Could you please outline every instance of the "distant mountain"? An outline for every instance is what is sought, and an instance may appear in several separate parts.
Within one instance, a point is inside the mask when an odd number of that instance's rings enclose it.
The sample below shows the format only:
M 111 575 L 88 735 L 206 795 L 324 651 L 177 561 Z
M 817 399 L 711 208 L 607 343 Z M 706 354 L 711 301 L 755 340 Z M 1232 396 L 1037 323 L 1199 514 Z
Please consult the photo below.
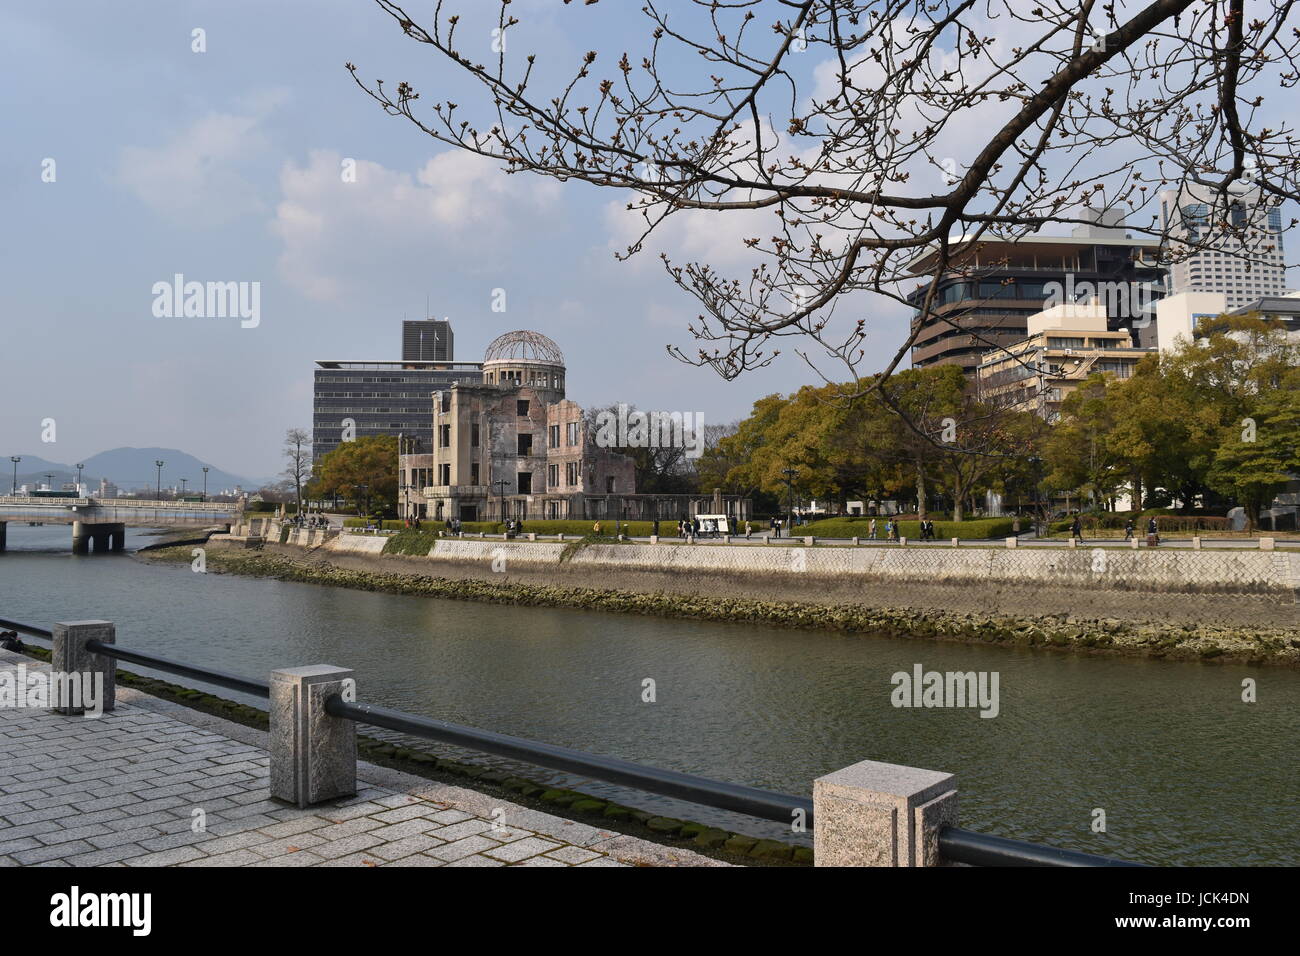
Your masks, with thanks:
M 162 483 L 164 488 L 180 485 L 180 478 L 187 478 L 187 490 L 202 491 L 204 481 L 203 466 L 208 465 L 207 486 L 209 493 L 216 493 L 236 485 L 252 492 L 263 485 L 262 480 L 227 472 L 178 449 L 121 447 L 99 453 L 83 460 L 82 481 L 89 486 L 97 485 L 102 477 L 124 489 L 154 488 L 159 474 L 154 461 L 163 460 Z M 54 473 L 54 486 L 77 479 L 75 465 L 53 462 L 34 455 L 23 455 L 18 467 L 18 484 L 45 483 L 47 473 Z M 13 473 L 11 464 L 6 480 L 0 483 L 6 492 L 12 480 Z
M 55 485 L 75 479 L 75 467 L 45 459 L 39 456 L 25 454 L 20 456 L 22 460 L 17 465 L 17 485 L 45 483 L 47 474 L 53 473 Z M 14 477 L 14 464 L 6 457 L 0 461 L 4 466 L 0 490 L 7 494 L 11 490 Z

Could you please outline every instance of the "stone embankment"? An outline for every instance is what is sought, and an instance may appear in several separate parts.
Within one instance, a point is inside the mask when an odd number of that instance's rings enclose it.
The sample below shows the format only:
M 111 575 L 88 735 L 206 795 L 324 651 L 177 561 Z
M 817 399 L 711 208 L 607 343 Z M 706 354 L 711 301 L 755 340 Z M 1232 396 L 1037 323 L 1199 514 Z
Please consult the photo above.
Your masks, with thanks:
M 385 553 L 385 537 L 292 532 L 283 545 L 272 540 L 257 550 L 242 550 L 243 540 L 212 538 L 208 569 L 380 591 L 531 606 L 572 607 L 692 619 L 872 633 L 900 637 L 1034 646 L 1190 660 L 1300 664 L 1300 553 L 1285 551 L 1131 551 L 1127 549 L 1006 549 L 995 547 L 927 548 L 513 541 L 486 539 L 434 539 L 403 542 L 417 554 Z

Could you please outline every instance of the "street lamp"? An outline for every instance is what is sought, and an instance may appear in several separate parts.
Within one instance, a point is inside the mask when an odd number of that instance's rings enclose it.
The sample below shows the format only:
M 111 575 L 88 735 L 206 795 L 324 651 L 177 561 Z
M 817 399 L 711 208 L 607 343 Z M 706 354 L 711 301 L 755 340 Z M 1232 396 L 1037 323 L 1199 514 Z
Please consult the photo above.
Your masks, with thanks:
M 155 464 L 158 470 L 157 477 L 157 481 L 156 500 L 161 501 L 161 469 L 165 463 L 163 460 L 155 460 Z
M 505 514 L 504 491 L 508 484 L 507 479 L 498 479 L 492 483 L 494 488 L 499 486 L 500 502 L 500 519 L 504 524 L 505 518 Z
M 82 477 L 82 472 L 84 468 L 84 463 L 79 463 L 76 465 L 77 471 L 77 476 L 76 491 L 79 497 L 81 493 Z
M 54 490 L 52 486 L 52 480 L 54 476 L 54 473 L 46 473 L 45 476 L 47 480 L 46 485 L 47 490 L 52 491 Z
M 209 471 L 209 466 L 203 466 L 202 469 L 204 475 L 203 482 L 203 500 L 206 501 L 207 476 Z
M 12 494 L 16 496 L 17 492 L 17 483 L 16 479 L 17 465 L 22 460 L 21 456 L 11 456 L 10 460 L 13 464 L 13 477 Z

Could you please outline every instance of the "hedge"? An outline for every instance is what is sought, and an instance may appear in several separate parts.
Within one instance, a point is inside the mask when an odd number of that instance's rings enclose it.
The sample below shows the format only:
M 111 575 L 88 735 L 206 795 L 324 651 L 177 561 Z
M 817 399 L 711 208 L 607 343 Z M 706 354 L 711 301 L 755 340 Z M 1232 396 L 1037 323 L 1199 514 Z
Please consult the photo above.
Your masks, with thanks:
M 344 527 L 355 528 L 363 528 L 370 524 L 375 524 L 374 519 L 358 518 L 354 517 L 344 519 Z M 405 521 L 396 519 L 387 519 L 380 522 L 381 530 L 403 530 L 406 526 Z
M 567 536 L 582 537 L 594 534 L 594 524 L 600 523 L 602 534 L 613 535 L 616 523 L 614 519 L 568 520 L 533 520 L 523 519 L 522 524 L 522 534 L 533 533 L 550 536 L 563 533 Z M 462 521 L 460 530 L 467 535 L 480 533 L 500 535 L 505 528 L 501 522 L 480 522 Z M 653 521 L 621 521 L 622 534 L 638 537 L 648 537 L 654 533 Z M 677 520 L 661 519 L 659 523 L 661 536 L 675 536 L 677 532 Z M 445 522 L 431 519 L 422 519 L 420 528 L 436 533 L 445 530 Z M 405 526 L 403 521 L 386 521 L 383 526 L 387 530 L 402 530 Z M 354 519 L 344 521 L 347 527 L 364 527 L 364 519 Z M 755 532 L 760 528 L 760 522 L 751 521 Z
M 934 532 L 936 539 L 989 539 L 1006 538 L 1013 534 L 1014 518 L 987 518 L 959 522 L 945 521 L 934 521 Z M 868 538 L 871 516 L 825 519 L 790 528 L 791 537 L 811 536 L 829 538 Z M 904 521 L 897 522 L 900 535 L 914 540 L 920 537 L 920 520 Z M 890 520 L 889 516 L 876 516 L 878 538 L 882 540 L 886 537 L 886 523 Z M 1030 522 L 1026 519 L 1022 519 L 1022 530 L 1030 530 Z
M 1201 515 L 1173 515 L 1161 510 L 1139 514 L 1106 512 L 1098 514 L 1085 514 L 1078 516 L 1083 531 L 1114 530 L 1120 532 L 1131 519 L 1134 523 L 1136 532 L 1146 534 L 1148 520 L 1156 516 L 1158 529 L 1162 532 L 1181 532 L 1202 531 L 1225 532 L 1230 530 L 1229 519 L 1223 516 Z M 1049 528 L 1054 533 L 1071 531 L 1074 517 L 1052 522 Z

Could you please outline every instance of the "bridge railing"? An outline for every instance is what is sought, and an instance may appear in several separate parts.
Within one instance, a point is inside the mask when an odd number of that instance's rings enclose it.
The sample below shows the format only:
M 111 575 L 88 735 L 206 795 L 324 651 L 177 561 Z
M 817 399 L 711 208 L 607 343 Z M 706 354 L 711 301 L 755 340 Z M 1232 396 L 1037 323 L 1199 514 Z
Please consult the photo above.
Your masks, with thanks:
M 356 794 L 356 724 L 379 727 L 701 805 L 791 825 L 794 832 L 813 831 L 816 865 L 881 866 L 938 866 L 1131 867 L 1139 864 L 957 828 L 956 824 L 956 782 L 952 775 L 866 760 L 815 780 L 812 798 L 775 792 L 451 723 L 355 701 L 353 671 L 324 665 L 275 670 L 266 682 L 118 646 L 113 624 L 103 621 L 57 623 L 52 631 L 0 618 L 0 627 L 53 642 L 52 667 L 55 672 L 76 673 L 72 663 L 104 674 L 105 700 L 113 701 L 118 660 L 270 700 L 271 796 L 305 807 Z
M 222 513 L 236 513 L 240 511 L 239 503 L 207 502 L 193 502 L 131 498 L 99 498 L 92 496 L 81 498 L 61 498 L 30 496 L 0 495 L 0 505 L 7 504 L 86 508 L 95 507 L 129 508 L 156 510 L 192 511 Z

